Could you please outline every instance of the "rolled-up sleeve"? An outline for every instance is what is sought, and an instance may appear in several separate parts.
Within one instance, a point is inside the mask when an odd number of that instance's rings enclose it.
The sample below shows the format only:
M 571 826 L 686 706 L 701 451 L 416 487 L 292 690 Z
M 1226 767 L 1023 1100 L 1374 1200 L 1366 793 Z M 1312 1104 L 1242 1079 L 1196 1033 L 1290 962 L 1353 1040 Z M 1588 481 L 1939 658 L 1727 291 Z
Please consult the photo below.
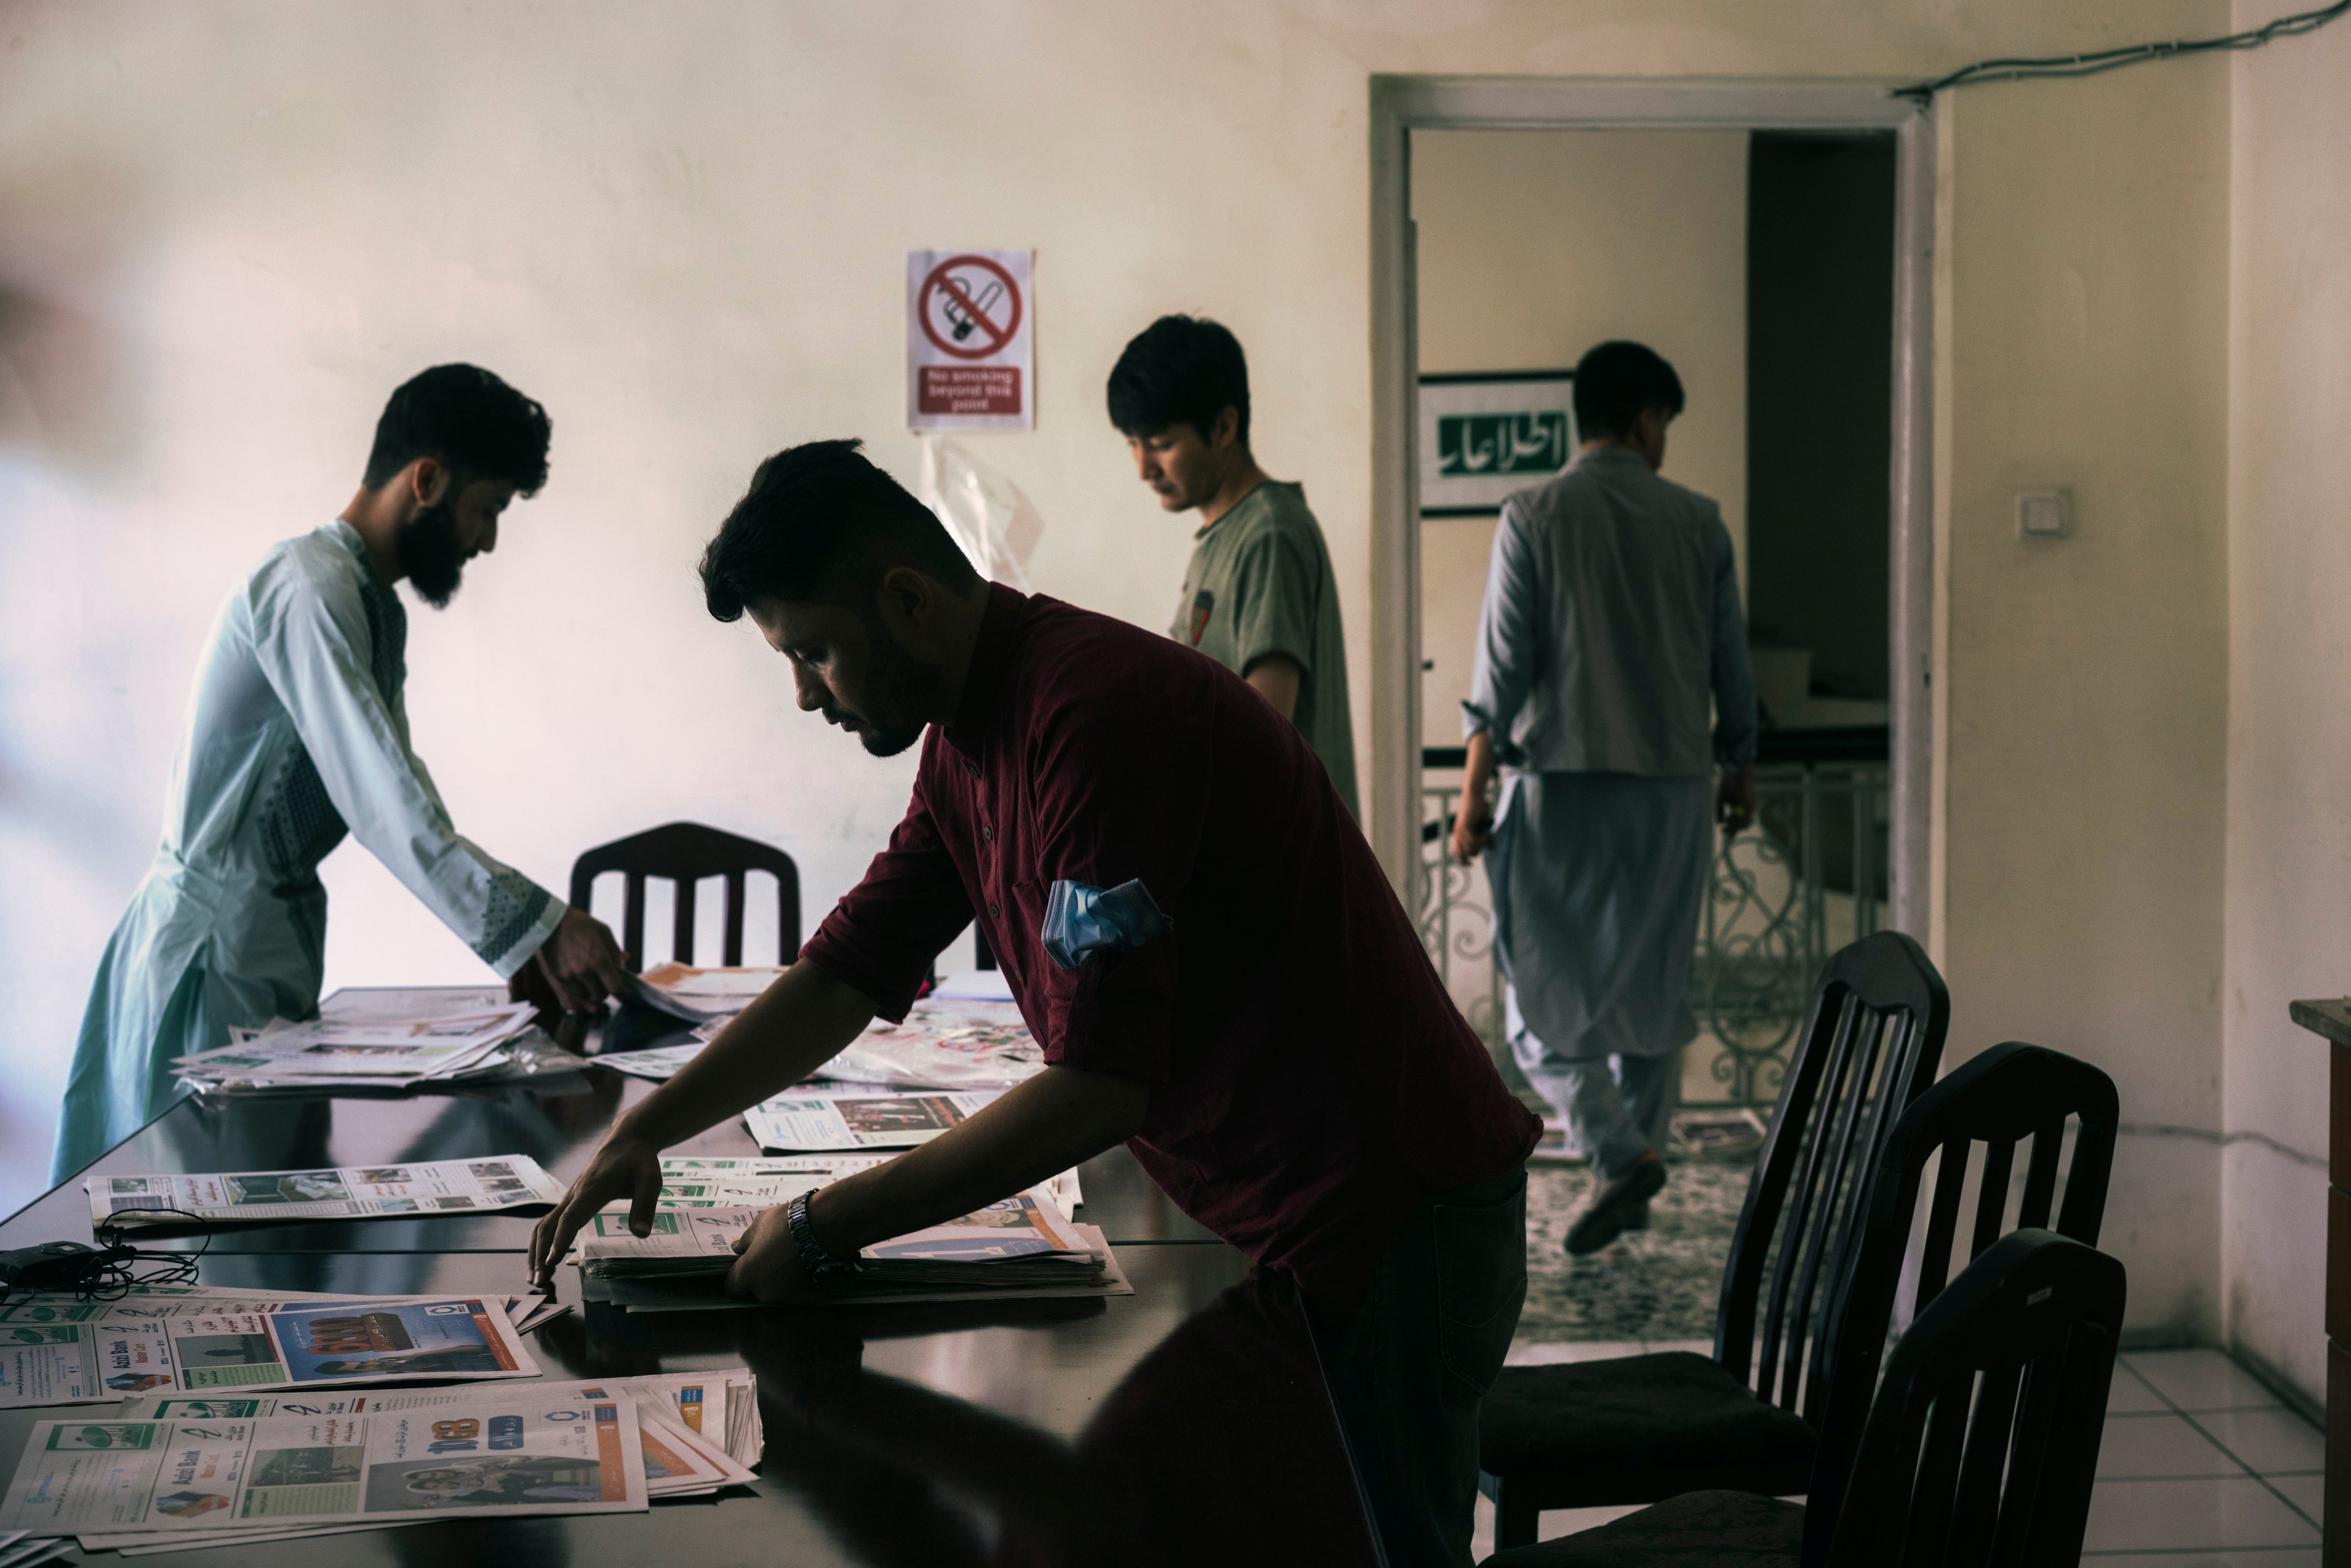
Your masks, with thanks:
M 1464 704 L 1464 741 L 1482 731 L 1489 733 L 1498 756 L 1507 763 L 1520 760 L 1510 733 L 1542 665 L 1545 612 L 1539 560 L 1517 497 L 1504 502 L 1496 533 L 1479 614 L 1470 696 Z
M 509 977 L 536 952 L 565 915 L 568 905 L 457 833 L 429 775 L 408 744 L 406 730 L 371 674 L 372 634 L 359 598 L 287 570 L 257 577 L 247 607 L 262 671 L 289 716 L 329 799 L 360 842 L 502 977 Z
M 1186 896 L 1193 878 L 1208 791 L 1206 753 L 1214 747 L 1214 730 L 1102 701 L 1066 703 L 1046 716 L 1035 736 L 1031 777 L 1039 781 L 1038 842 L 1044 848 L 1040 873 L 1046 887 L 1061 879 L 1106 889 L 1138 879 L 1175 926 L 1166 934 L 1120 955 L 1093 956 L 1071 972 L 1050 968 L 1038 978 L 1047 1002 L 1041 1040 L 1047 1061 L 1084 1070 L 1113 1073 L 1159 1087 L 1169 1081 Z
M 1757 755 L 1759 734 L 1756 692 L 1736 570 L 1735 550 L 1727 528 L 1719 527 L 1714 578 L 1714 621 L 1710 674 L 1715 711 L 1713 747 L 1716 763 L 1725 771 L 1737 772 L 1750 765 Z
M 872 1002 L 878 1015 L 894 1023 L 904 1021 L 938 953 L 974 919 L 973 906 L 960 874 L 941 839 L 919 776 L 906 813 L 860 883 L 845 894 L 802 948 L 801 956 Z M 935 732 L 925 745 L 942 745 Z

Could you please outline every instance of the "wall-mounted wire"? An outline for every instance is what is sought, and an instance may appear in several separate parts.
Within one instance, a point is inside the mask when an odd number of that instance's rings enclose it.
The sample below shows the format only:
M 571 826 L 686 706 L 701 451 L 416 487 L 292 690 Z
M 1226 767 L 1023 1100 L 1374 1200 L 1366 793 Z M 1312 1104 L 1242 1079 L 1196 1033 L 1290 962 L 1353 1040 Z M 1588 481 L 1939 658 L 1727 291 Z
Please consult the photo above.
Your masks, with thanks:
M 2351 11 L 2351 0 L 2342 0 L 2323 8 L 2282 17 L 2259 27 L 2222 37 L 2203 39 L 2163 41 L 2071 56 L 2025 59 L 1995 59 L 1978 62 L 1943 77 L 1893 89 L 1892 95 L 1926 106 L 1937 94 L 1959 86 L 1986 81 L 2085 77 L 2147 61 L 2219 51 L 2240 51 L 2258 47 L 2277 38 L 2310 33 Z

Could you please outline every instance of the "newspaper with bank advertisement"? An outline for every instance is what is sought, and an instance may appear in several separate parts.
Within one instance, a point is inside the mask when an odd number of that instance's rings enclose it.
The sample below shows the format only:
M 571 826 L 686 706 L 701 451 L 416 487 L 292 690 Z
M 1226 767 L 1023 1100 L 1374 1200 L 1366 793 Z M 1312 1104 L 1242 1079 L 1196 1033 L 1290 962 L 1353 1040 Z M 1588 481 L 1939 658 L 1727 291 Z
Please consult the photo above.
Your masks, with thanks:
M 566 1187 L 528 1155 L 504 1155 L 482 1158 L 325 1169 L 183 1175 L 95 1176 L 85 1182 L 94 1225 L 185 1224 L 188 1214 L 213 1222 L 387 1218 L 508 1212 L 560 1202 Z
M 256 1522 L 292 1526 L 349 1522 L 402 1523 L 428 1517 L 479 1517 L 643 1511 L 648 1500 L 637 1407 L 633 1399 L 549 1398 L 534 1393 L 479 1391 L 472 1401 L 411 1411 L 338 1415 L 276 1414 L 253 1418 L 44 1421 L 35 1426 L 0 1511 L 0 1527 L 51 1536 L 160 1532 L 199 1545 L 214 1531 L 251 1531 Z

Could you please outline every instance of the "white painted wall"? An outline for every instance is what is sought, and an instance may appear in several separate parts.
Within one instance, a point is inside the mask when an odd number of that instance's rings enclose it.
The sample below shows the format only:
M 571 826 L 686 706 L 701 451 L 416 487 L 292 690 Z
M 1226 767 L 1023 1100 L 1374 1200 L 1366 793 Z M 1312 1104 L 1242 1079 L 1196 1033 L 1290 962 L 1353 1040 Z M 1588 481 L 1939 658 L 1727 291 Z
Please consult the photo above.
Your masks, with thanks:
M 1955 1002 L 1949 1064 L 2006 1038 L 2053 1046 L 2105 1067 L 2117 1081 L 2126 1124 L 2214 1130 L 2220 1126 L 2220 982 L 2227 649 L 2224 601 L 2228 68 L 2209 57 L 2074 81 L 1983 85 L 1947 97 L 1937 395 L 1945 624 L 1945 885 L 1938 952 Z M 2133 1326 L 2212 1338 L 2220 1331 L 2218 1147 L 2206 1139 L 2125 1135 L 2101 1243 L 2129 1265 Z M 2016 534 L 2014 492 L 2050 486 L 2071 491 L 2074 537 L 2027 545 Z M 2179 37 L 2226 31 L 2223 11 L 2181 13 Z M 2144 14 L 2133 34 L 2166 31 Z
M 2339 260 L 2351 246 L 2351 193 L 2343 177 L 2351 149 L 2351 111 L 2341 88 L 2351 76 L 2351 32 L 2341 28 L 2241 57 L 2233 68 L 2231 223 L 2228 839 L 2224 1129 L 2239 1136 L 2222 1153 L 2226 1340 L 2321 1400 L 2326 1388 L 2324 1318 L 2326 1221 L 2328 1043 L 2287 1021 L 2288 1001 L 2351 991 L 2351 710 L 2345 695 L 2351 674 L 2351 454 L 2343 436 L 2351 417 L 2351 288 Z M 2289 7 L 2241 4 L 2237 26 L 2256 27 Z
M 417 617 L 410 700 L 420 741 L 466 831 L 551 883 L 582 846 L 675 815 L 777 840 L 801 858 L 811 920 L 853 879 L 897 812 L 906 764 L 870 762 L 789 709 L 781 673 L 747 632 L 701 618 L 691 560 L 759 455 L 789 440 L 855 431 L 902 474 L 900 253 L 935 244 L 1038 247 L 1040 422 L 1035 434 L 972 440 L 1036 500 L 1049 526 L 1031 573 L 1045 591 L 1162 626 L 1189 538 L 1134 483 L 1100 409 L 1101 380 L 1127 335 L 1168 308 L 1217 313 L 1249 344 L 1268 468 L 1305 481 L 1329 536 L 1353 642 L 1350 684 L 1368 706 L 1369 77 L 1375 72 L 1915 78 L 1991 54 L 2050 53 L 2223 30 L 2220 0 L 1834 0 L 1793 10 L 1721 0 L 1208 0 L 1175 10 L 1123 0 L 974 0 L 945 27 L 934 5 L 593 0 L 318 7 L 287 0 L 13 0 L 0 16 L 0 943 L 8 1031 L 0 1082 L 0 1207 L 34 1187 L 89 973 L 152 848 L 191 663 L 219 596 L 263 547 L 340 507 L 388 388 L 434 360 L 478 358 L 547 401 L 557 423 L 553 480 L 447 615 Z M 2116 1071 L 2134 1120 L 2218 1122 L 2220 561 L 2227 68 L 2175 62 L 2083 83 L 1973 89 L 1951 101 L 1939 247 L 1949 715 L 1939 937 L 1959 1005 L 1954 1055 L 2011 1032 L 2094 1053 Z M 2172 1160 L 2125 1166 L 2108 1236 L 2132 1267 L 2136 1322 L 2214 1322 L 2215 1184 Z M 473 979 L 480 968 L 356 851 L 331 862 L 330 979 Z M 2006 493 L 2026 482 L 2076 485 L 2085 548 L 2028 560 L 2004 538 Z
M 1719 500 L 1744 564 L 1746 479 L 1746 256 L 1748 134 L 1744 131 L 1418 131 L 1412 139 L 1412 204 L 1416 227 L 1420 368 L 1426 372 L 1564 369 L 1601 340 L 1622 337 L 1646 343 L 1677 368 L 1689 405 L 1669 433 L 1667 476 Z M 1492 518 L 1431 518 L 1422 524 L 1422 654 L 1434 664 L 1422 687 L 1425 745 L 1461 745 L 1459 703 L 1468 696 L 1477 618 L 1494 526 Z

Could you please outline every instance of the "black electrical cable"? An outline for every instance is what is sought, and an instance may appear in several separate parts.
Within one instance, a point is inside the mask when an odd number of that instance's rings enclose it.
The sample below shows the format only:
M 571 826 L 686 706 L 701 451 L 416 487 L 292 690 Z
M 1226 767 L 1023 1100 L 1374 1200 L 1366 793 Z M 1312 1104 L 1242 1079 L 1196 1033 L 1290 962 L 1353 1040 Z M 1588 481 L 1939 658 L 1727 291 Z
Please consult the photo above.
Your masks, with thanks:
M 1998 59 L 1978 62 L 1938 78 L 1893 89 L 1892 96 L 1928 105 L 1936 94 L 1959 86 L 1982 81 L 2085 77 L 2146 61 L 2217 51 L 2237 51 L 2259 47 L 2275 38 L 2310 33 L 2351 11 L 2351 0 L 2342 0 L 2323 8 L 2278 18 L 2261 27 L 2208 39 L 2163 41 L 2073 56 L 2027 59 Z
M 166 1252 L 141 1249 L 130 1244 L 123 1226 L 104 1224 L 96 1228 L 97 1249 L 62 1243 L 5 1255 L 20 1268 L 0 1272 L 0 1308 L 18 1297 L 68 1295 L 83 1303 L 120 1301 L 136 1288 L 194 1284 L 199 1279 L 199 1262 L 208 1250 L 212 1234 L 210 1221 L 201 1215 L 169 1207 L 141 1211 L 142 1218 L 175 1216 L 199 1226 L 204 1240 L 195 1252 Z M 157 1265 L 144 1272 L 134 1272 L 133 1264 Z M 26 1266 L 36 1253 L 42 1254 L 37 1262 Z

